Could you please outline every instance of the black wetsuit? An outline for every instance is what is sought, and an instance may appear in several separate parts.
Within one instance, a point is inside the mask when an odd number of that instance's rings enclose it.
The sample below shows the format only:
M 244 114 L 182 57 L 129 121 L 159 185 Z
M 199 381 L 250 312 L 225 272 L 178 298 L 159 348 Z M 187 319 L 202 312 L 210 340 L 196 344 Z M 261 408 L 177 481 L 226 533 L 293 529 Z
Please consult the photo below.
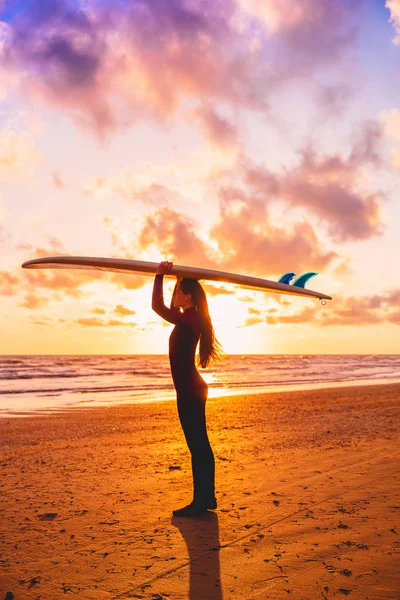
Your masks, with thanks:
M 169 356 L 172 376 L 177 395 L 177 403 L 179 416 L 183 431 L 191 454 L 194 492 L 194 501 L 207 504 L 214 496 L 215 463 L 213 453 L 207 436 L 205 410 L 208 388 L 195 366 L 195 354 L 200 335 L 200 326 L 196 307 L 187 308 L 183 313 L 176 309 L 165 306 L 163 298 L 163 275 L 156 275 L 153 288 L 152 307 L 154 311 L 164 319 L 175 325 L 169 340 Z

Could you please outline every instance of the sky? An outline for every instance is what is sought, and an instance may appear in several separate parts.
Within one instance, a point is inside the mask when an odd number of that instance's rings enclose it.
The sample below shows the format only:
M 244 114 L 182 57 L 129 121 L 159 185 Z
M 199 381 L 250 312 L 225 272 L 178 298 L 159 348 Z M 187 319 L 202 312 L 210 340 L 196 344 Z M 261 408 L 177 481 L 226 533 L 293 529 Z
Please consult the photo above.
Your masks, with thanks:
M 166 354 L 171 327 L 151 311 L 151 277 L 69 270 L 23 270 L 20 264 L 35 257 L 62 255 L 117 257 L 203 267 L 277 280 L 286 272 L 319 272 L 307 286 L 334 298 L 324 306 L 314 299 L 263 293 L 227 285 L 205 285 L 215 332 L 227 354 L 395 354 L 400 350 L 400 205 L 398 196 L 400 161 L 400 0 L 156 0 L 0 0 L 0 354 Z M 165 297 L 168 304 L 174 281 L 165 281 Z

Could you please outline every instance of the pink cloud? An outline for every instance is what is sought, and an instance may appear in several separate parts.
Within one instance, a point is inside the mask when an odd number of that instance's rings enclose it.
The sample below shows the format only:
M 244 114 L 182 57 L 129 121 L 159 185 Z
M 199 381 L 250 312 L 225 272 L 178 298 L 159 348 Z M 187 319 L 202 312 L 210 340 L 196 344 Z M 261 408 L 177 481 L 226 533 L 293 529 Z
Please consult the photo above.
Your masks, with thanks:
M 306 307 L 294 314 L 274 315 L 271 310 L 265 311 L 263 320 L 269 325 L 282 324 L 310 324 L 321 327 L 334 326 L 363 326 L 387 323 L 400 324 L 398 305 L 400 297 L 400 290 L 390 290 L 381 295 L 354 297 L 337 297 L 325 307 L 316 309 L 315 307 Z M 262 311 L 259 311 L 260 319 L 263 315 Z M 249 319 L 246 324 L 252 324 Z
M 188 217 L 179 213 L 173 209 L 168 207 L 163 207 L 147 216 L 139 236 L 139 244 L 142 249 L 147 249 L 153 246 L 161 253 L 160 260 L 164 257 L 168 257 L 175 262 L 178 257 L 180 261 L 184 261 L 190 264 L 198 264 L 200 256 L 202 265 L 212 264 L 208 257 L 209 249 L 207 245 L 196 233 L 196 224 Z
M 114 189 L 122 196 L 125 197 L 129 200 L 138 200 L 148 207 L 157 207 L 175 201 L 179 193 L 164 185 L 153 183 L 151 185 L 139 188 L 131 187 L 124 190 L 118 186 Z
M 274 174 L 262 166 L 243 165 L 244 172 L 242 176 L 250 187 L 251 192 L 256 196 L 260 204 L 283 200 L 293 207 L 305 209 L 322 221 L 329 235 L 336 241 L 363 240 L 382 233 L 381 208 L 385 198 L 382 192 L 374 191 L 369 193 L 359 189 L 359 181 L 365 167 L 371 165 L 377 168 L 382 164 L 380 145 L 382 138 L 382 130 L 378 124 L 367 122 L 360 127 L 356 135 L 348 157 L 344 158 L 337 154 L 320 156 L 311 148 L 305 148 L 300 153 L 300 161 L 298 165 L 280 176 Z
M 390 318 L 391 310 L 387 310 L 380 306 L 380 301 L 377 306 L 376 299 L 368 297 L 354 298 L 345 298 L 331 311 L 325 314 L 324 318 L 319 321 L 322 326 L 337 325 L 348 326 L 352 325 L 359 326 L 363 326 L 387 322 Z
M 339 1 L 335 2 L 320 2 L 320 0 L 291 0 L 291 2 L 275 0 L 271 3 L 280 13 L 283 21 L 290 17 L 290 8 L 286 9 L 288 3 L 292 8 L 296 5 L 301 7 L 301 16 L 287 27 L 283 28 L 279 31 L 280 45 L 287 55 L 287 64 L 289 69 L 309 72 L 310 68 L 323 64 L 339 61 L 343 56 L 344 51 L 355 39 L 358 23 L 359 13 L 354 11 L 355 3 Z
M 291 269 L 297 272 L 333 268 L 342 273 L 348 271 L 348 265 L 337 253 L 329 250 L 326 241 L 327 236 L 336 241 L 354 241 L 367 239 L 382 232 L 381 207 L 386 198 L 378 191 L 365 192 L 365 181 L 360 189 L 360 181 L 366 168 L 379 168 L 382 163 L 380 149 L 382 129 L 373 121 L 359 125 L 346 158 L 338 154 L 323 155 L 308 147 L 299 152 L 300 159 L 297 165 L 280 173 L 274 173 L 262 165 L 256 165 L 242 158 L 234 168 L 213 179 L 220 210 L 219 219 L 208 232 L 200 235 L 196 221 L 164 204 L 145 216 L 137 237 L 137 252 L 146 251 L 181 263 L 198 264 L 201 256 L 201 266 L 218 266 L 223 270 L 241 270 L 265 277 L 274 276 Z M 300 222 L 280 227 L 271 218 L 273 203 L 278 201 L 289 208 L 293 207 L 305 211 Z M 114 245 L 128 256 L 132 249 L 115 222 L 111 220 L 106 223 L 112 233 Z M 150 186 L 149 193 L 156 192 L 158 201 L 165 190 Z M 314 218 L 314 223 L 306 221 L 308 215 Z M 131 287 L 140 287 L 134 283 L 131 279 Z
M 299 272 L 303 270 L 326 268 L 337 255 L 333 252 L 327 252 L 323 250 L 311 225 L 304 223 L 298 223 L 290 229 L 276 227 L 271 224 L 266 203 L 254 197 L 246 196 L 243 191 L 232 188 L 221 188 L 220 193 L 220 221 L 211 229 L 210 236 L 216 241 L 223 256 L 222 264 L 226 269 L 239 270 L 266 277 L 295 268 Z
M 352 149 L 348 159 L 348 166 L 356 170 L 366 165 L 370 165 L 378 168 L 383 165 L 382 149 L 381 144 L 384 137 L 384 130 L 382 126 L 379 122 L 372 120 L 367 120 L 358 124 L 353 134 L 352 145 Z
M 342 83 L 335 85 L 326 85 L 319 88 L 316 95 L 318 103 L 325 117 L 338 119 L 336 118 L 343 113 L 349 104 L 354 92 L 350 85 Z
M 64 189 L 65 188 L 65 184 L 63 179 L 59 171 L 54 171 L 52 174 L 53 182 L 56 187 L 60 189 Z
M 267 5 L 277 17 L 278 25 L 273 35 L 263 27 L 262 16 L 250 7 L 240 6 L 233 0 L 202 0 L 198 2 L 183 0 L 142 0 L 136 3 L 129 0 L 73 3 L 59 0 L 50 3 L 30 2 L 12 17 L 3 16 L 7 30 L 0 59 L 3 68 L 20 74 L 22 88 L 27 97 L 38 98 L 69 114 L 81 126 L 90 127 L 102 136 L 116 127 L 125 127 L 139 119 L 168 119 L 177 114 L 185 100 L 195 101 L 203 112 L 202 125 L 213 138 L 223 142 L 236 136 L 232 126 L 212 109 L 207 115 L 202 108 L 204 102 L 215 105 L 225 103 L 264 111 L 268 110 L 268 98 L 275 88 L 295 78 L 307 76 L 315 69 L 337 61 L 354 38 L 354 23 L 357 19 L 357 12 L 343 0 L 324 4 L 317 0 L 297 0 L 297 18 L 290 20 L 295 4 L 288 11 L 278 0 Z
M 235 146 L 238 142 L 238 132 L 235 126 L 226 118 L 219 115 L 215 109 L 210 106 L 202 106 L 193 112 L 193 118 L 199 122 L 208 139 L 215 145 L 223 147 L 230 147 Z
M 299 223 L 289 230 L 275 227 L 270 223 L 267 208 L 264 202 L 247 196 L 243 191 L 232 188 L 220 188 L 220 219 L 209 231 L 210 241 L 217 244 L 219 253 L 215 254 L 211 249 L 212 245 L 203 240 L 196 232 L 196 222 L 168 207 L 163 207 L 146 216 L 143 226 L 138 237 L 140 249 L 157 251 L 161 257 L 183 264 L 194 264 L 205 267 L 215 268 L 216 263 L 221 270 L 246 272 L 266 277 L 295 268 L 299 271 L 325 268 L 338 256 L 333 252 L 327 252 L 323 250 L 311 225 L 304 223 Z
M 388 316 L 387 321 L 396 325 L 400 325 L 400 312 L 399 310 L 397 311 L 392 313 Z

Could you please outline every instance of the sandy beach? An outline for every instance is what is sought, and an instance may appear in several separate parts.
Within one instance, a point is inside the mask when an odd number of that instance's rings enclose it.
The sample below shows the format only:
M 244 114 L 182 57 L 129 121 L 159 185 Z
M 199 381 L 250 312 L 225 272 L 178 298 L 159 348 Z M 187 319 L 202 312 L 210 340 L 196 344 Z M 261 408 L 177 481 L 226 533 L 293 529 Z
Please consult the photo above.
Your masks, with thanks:
M 171 518 L 171 511 L 191 500 L 190 460 L 173 402 L 64 411 L 54 415 L 0 420 L 0 500 L 1 506 L 0 599 L 55 600 L 59 598 L 179 600 L 324 599 L 349 597 L 353 600 L 398 600 L 400 596 L 400 470 L 399 463 L 400 385 L 393 384 L 209 399 L 207 411 L 209 433 L 216 460 L 218 509 L 197 520 Z

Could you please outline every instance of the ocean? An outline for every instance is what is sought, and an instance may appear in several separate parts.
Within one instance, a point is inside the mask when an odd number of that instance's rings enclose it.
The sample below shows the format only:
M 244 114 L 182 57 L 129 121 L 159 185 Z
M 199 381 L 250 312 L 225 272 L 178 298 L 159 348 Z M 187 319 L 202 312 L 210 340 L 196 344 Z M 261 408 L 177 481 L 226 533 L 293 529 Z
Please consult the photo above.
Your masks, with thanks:
M 25 416 L 41 413 L 52 413 L 70 408 L 137 403 L 171 400 L 175 398 L 167 356 L 156 355 L 92 356 L 0 356 L 0 417 Z M 307 389 L 345 385 L 400 382 L 400 355 L 228 355 L 210 369 L 200 370 L 209 387 L 209 397 L 289 390 Z

